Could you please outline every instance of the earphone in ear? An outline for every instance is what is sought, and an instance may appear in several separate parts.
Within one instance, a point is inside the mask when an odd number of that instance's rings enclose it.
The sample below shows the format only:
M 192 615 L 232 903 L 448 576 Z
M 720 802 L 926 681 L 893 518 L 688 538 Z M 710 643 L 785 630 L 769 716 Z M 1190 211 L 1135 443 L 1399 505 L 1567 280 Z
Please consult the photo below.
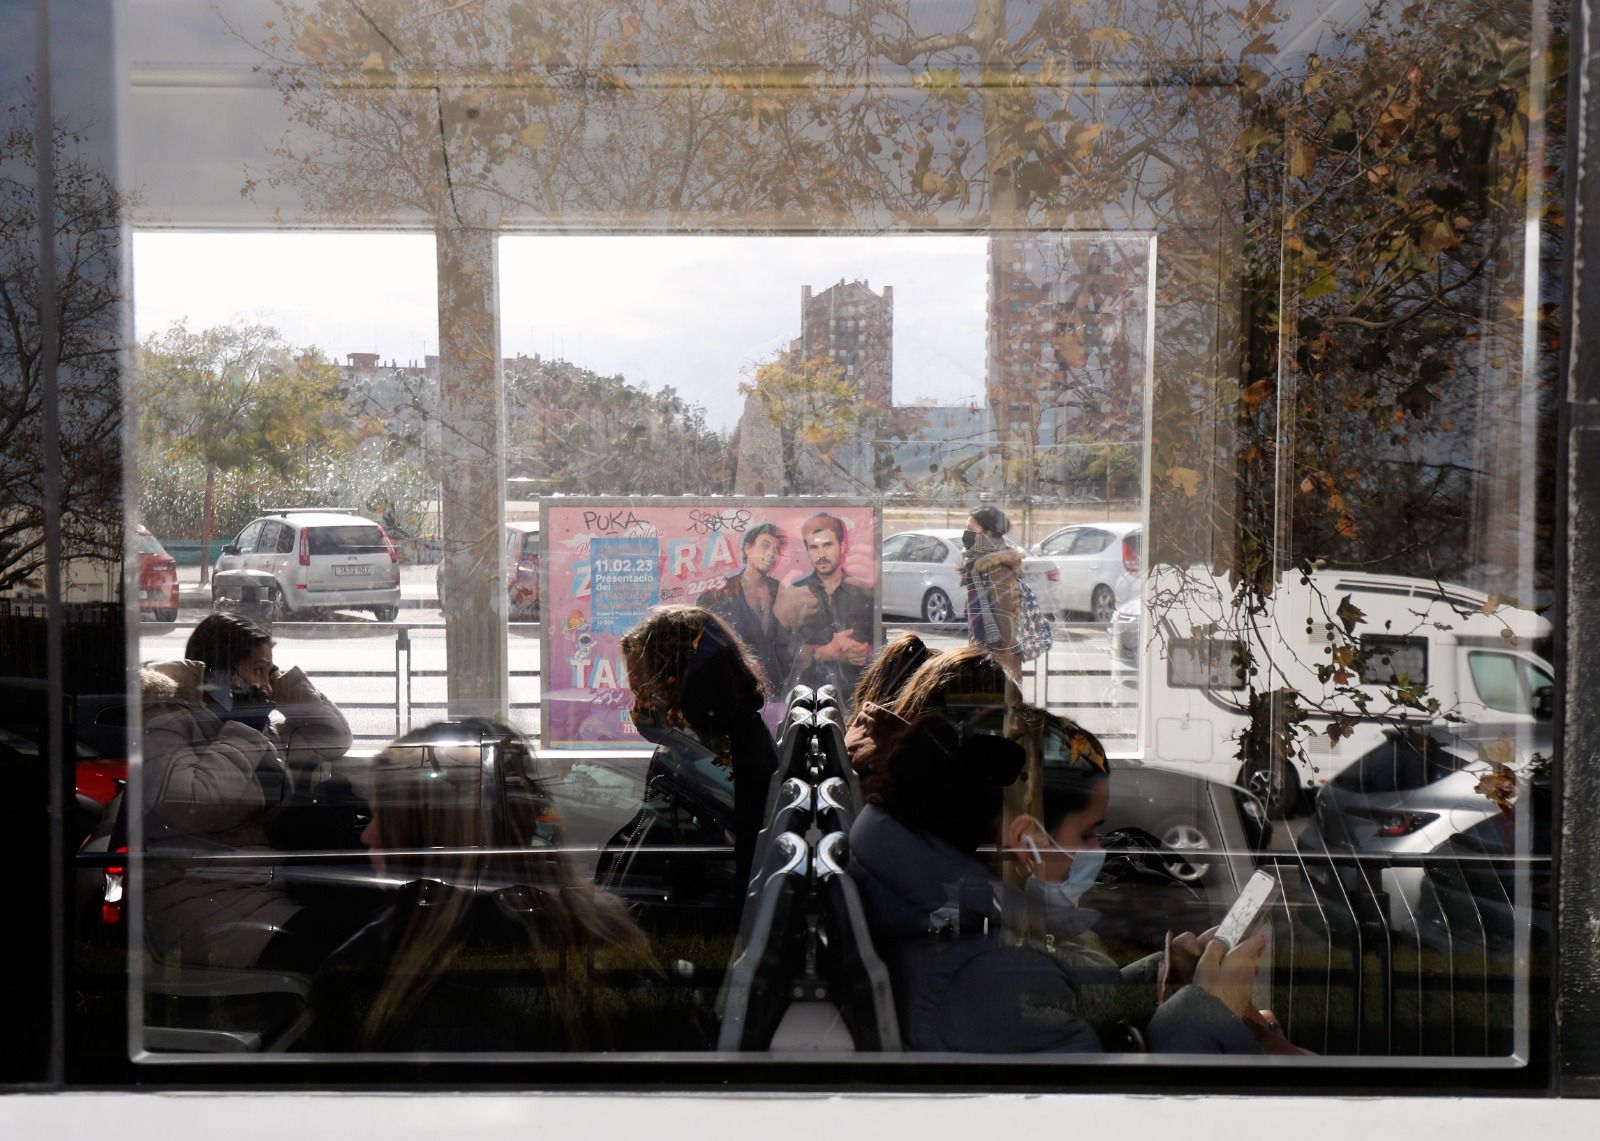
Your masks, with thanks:
M 1023 843 L 1030 853 L 1035 863 L 1042 863 L 1042 854 L 1038 846 L 1031 835 L 1024 834 Z

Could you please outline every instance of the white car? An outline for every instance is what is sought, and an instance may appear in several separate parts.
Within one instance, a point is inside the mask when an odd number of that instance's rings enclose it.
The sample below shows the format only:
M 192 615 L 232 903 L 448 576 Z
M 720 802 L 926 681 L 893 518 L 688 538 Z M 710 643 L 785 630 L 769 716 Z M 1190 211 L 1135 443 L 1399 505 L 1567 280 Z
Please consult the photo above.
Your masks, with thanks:
M 275 509 L 249 523 L 219 554 L 212 578 L 213 609 L 237 608 L 261 610 L 276 621 L 321 609 L 363 609 L 372 611 L 377 621 L 391 621 L 397 616 L 400 597 L 398 552 L 380 524 L 350 512 L 323 508 L 313 509 Z
M 914 616 L 928 623 L 963 622 L 966 614 L 966 593 L 960 582 L 963 529 L 953 528 L 903 532 L 885 537 L 880 550 L 882 610 L 885 615 Z M 1039 596 L 1041 608 L 1050 609 L 1043 591 L 1055 587 L 1049 577 L 1055 570 L 1026 557 L 1023 564 L 1024 578 Z M 1007 545 L 1020 549 L 1008 539 Z
M 1136 522 L 1099 522 L 1069 525 L 1053 532 L 1029 551 L 1037 561 L 1048 564 L 1057 574 L 1048 582 L 1049 595 L 1033 583 L 1043 608 L 1059 614 L 1088 613 L 1101 625 L 1110 624 L 1118 602 L 1117 584 L 1126 576 L 1137 575 L 1140 565 L 1142 526 Z

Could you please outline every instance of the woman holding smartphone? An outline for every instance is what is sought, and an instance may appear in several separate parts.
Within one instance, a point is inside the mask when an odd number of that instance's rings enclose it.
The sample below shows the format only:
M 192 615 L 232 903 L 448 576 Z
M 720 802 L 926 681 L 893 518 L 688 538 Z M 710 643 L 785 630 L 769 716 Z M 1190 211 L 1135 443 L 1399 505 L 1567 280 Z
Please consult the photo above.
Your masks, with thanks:
M 265 629 L 244 616 L 222 613 L 207 616 L 189 637 L 184 660 L 155 663 L 141 670 L 141 686 L 147 697 L 163 701 L 146 714 L 143 736 L 143 797 L 146 842 L 151 859 L 146 874 L 146 916 L 148 944 L 159 958 L 221 966 L 309 970 L 348 933 L 345 916 L 324 916 L 307 909 L 270 875 L 253 874 L 237 857 L 262 860 L 286 846 L 284 836 L 297 805 L 311 804 L 318 768 L 343 756 L 352 741 L 348 724 L 338 708 L 315 689 L 300 670 L 278 671 L 272 660 L 272 639 Z
M 241 721 L 263 733 L 274 745 L 292 775 L 291 796 L 308 793 L 317 768 L 343 758 L 353 741 L 348 722 L 336 705 L 316 689 L 298 666 L 282 671 L 273 662 L 273 640 L 267 629 L 251 618 L 230 611 L 207 615 L 192 632 L 184 649 L 191 677 L 205 705 L 221 719 Z
M 1003 791 L 1020 776 L 1022 746 L 991 731 L 1001 718 L 956 704 L 918 718 L 891 759 L 883 803 L 864 807 L 851 831 L 851 873 L 857 881 L 875 945 L 889 968 L 903 1035 L 911 1049 L 966 1052 L 1101 1051 L 1123 1047 L 1123 1028 L 1132 1028 L 1152 1051 L 1191 1053 L 1256 1053 L 1262 1048 L 1248 1024 L 1253 979 L 1265 939 L 1253 936 L 1231 949 L 1188 933 L 1173 938 L 1167 975 L 1174 993 L 1160 1004 L 1161 955 L 1121 968 L 1096 945 L 1089 932 L 1097 915 L 1077 903 L 1099 870 L 1098 828 L 1103 822 L 1110 792 L 1105 754 L 1091 734 L 1039 710 L 1030 713 L 1041 721 L 1070 727 L 1067 764 L 1046 781 L 1044 820 L 1020 813 L 1002 826 Z M 992 843 L 999 859 L 1020 859 L 1030 874 L 1023 891 L 1006 882 L 979 851 Z

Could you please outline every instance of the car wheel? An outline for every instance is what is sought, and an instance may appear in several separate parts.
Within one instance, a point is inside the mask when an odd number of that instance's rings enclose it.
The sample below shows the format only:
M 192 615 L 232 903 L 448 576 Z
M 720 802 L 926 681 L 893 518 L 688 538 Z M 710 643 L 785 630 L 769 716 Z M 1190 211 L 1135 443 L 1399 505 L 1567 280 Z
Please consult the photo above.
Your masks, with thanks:
M 167 623 L 171 623 L 176 621 L 178 610 L 175 608 L 163 608 L 155 611 L 154 616 L 158 622 Z
M 952 622 L 954 615 L 954 608 L 948 594 L 940 588 L 931 588 L 925 595 L 922 601 L 921 613 L 924 621 L 929 623 L 942 624 Z
M 1163 866 L 1174 878 L 1188 885 L 1199 885 L 1210 877 L 1214 865 L 1210 859 L 1190 858 L 1189 853 L 1215 851 L 1215 845 L 1198 824 L 1191 818 L 1178 818 L 1165 822 L 1157 835 L 1166 851 L 1162 853 Z
M 1116 601 L 1114 591 L 1104 583 L 1095 587 L 1091 597 L 1091 612 L 1096 624 L 1109 624 L 1114 616 L 1116 608 Z
M 268 620 L 274 623 L 292 620 L 295 615 L 287 602 L 283 591 L 277 588 L 271 588 L 267 599 L 264 605 L 264 609 Z
M 1247 763 L 1241 770 L 1238 783 L 1259 800 L 1269 819 L 1282 820 L 1290 815 L 1298 798 L 1296 788 L 1288 767 L 1282 760 L 1267 761 L 1255 760 Z
M 391 622 L 396 619 L 398 612 L 398 607 L 393 605 L 388 606 L 381 606 L 372 608 L 375 619 L 379 622 Z

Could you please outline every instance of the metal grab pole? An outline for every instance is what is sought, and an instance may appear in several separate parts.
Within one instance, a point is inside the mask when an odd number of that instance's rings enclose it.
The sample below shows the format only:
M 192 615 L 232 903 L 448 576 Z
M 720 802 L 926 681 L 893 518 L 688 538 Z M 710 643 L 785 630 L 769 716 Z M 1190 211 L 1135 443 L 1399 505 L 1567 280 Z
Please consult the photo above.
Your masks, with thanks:
M 410 699 L 411 679 L 409 667 L 411 654 L 408 627 L 401 626 L 396 629 L 395 663 L 395 733 L 397 737 L 410 729 Z M 402 723 L 402 709 L 405 717 Z M 405 660 L 402 665 L 402 654 Z

